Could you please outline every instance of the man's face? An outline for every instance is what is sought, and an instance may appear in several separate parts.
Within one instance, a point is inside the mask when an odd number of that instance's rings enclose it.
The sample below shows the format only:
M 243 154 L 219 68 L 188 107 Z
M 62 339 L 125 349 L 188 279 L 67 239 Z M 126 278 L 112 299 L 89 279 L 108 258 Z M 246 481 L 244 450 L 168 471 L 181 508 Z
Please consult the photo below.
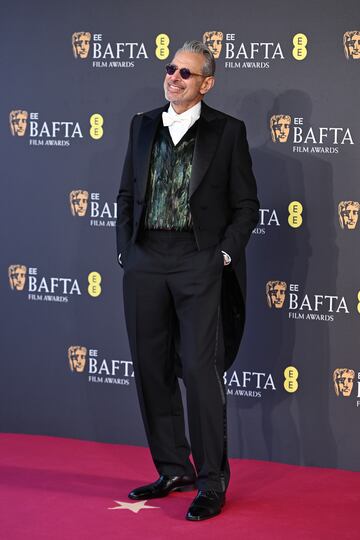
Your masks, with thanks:
M 82 217 L 86 214 L 88 201 L 88 194 L 85 192 L 80 192 L 75 195 L 72 196 L 72 202 L 74 213 L 74 214 Z
M 354 59 L 360 59 L 360 33 L 355 33 L 352 37 L 347 39 L 346 44 L 348 48 L 349 56 Z
M 342 216 L 344 225 L 347 229 L 353 230 L 356 227 L 358 220 L 359 209 L 357 205 L 348 204 L 342 212 Z
M 347 370 L 341 374 L 341 376 L 336 379 L 336 381 L 338 385 L 339 393 L 345 397 L 349 397 L 351 394 L 353 387 L 354 380 L 354 376 L 352 372 Z
M 87 58 L 89 52 L 90 42 L 89 37 L 85 34 L 80 34 L 75 40 L 74 44 L 76 52 L 76 55 L 81 58 Z
M 178 68 L 173 75 L 165 74 L 164 85 L 165 97 L 173 106 L 175 111 L 179 114 L 190 108 L 200 101 L 202 98 L 213 85 L 213 77 L 205 77 L 201 75 L 204 63 L 204 58 L 202 54 L 187 52 L 179 52 L 174 58 L 171 63 L 177 66 Z M 190 75 L 189 79 L 182 79 L 178 69 L 187 68 L 195 75 Z
M 213 54 L 214 58 L 218 59 L 219 58 L 222 46 L 222 42 L 223 34 L 220 32 L 208 32 L 204 34 L 204 39 L 205 43 L 210 50 Z
M 11 121 L 13 129 L 13 133 L 19 136 L 24 136 L 25 134 L 26 129 L 27 125 L 27 113 L 19 112 L 14 115 L 11 119 Z
M 86 360 L 86 349 L 83 347 L 79 347 L 71 350 L 70 349 L 69 357 L 70 363 L 70 367 L 72 367 L 72 370 L 78 372 L 83 372 L 85 368 Z
M 20 291 L 24 289 L 26 276 L 26 268 L 23 266 L 15 266 L 10 268 L 10 284 L 13 289 Z
M 273 127 L 274 134 L 276 141 L 281 142 L 285 142 L 287 141 L 290 129 L 290 124 L 288 119 L 282 118 L 280 118 L 274 122 Z
M 273 306 L 277 309 L 278 309 L 282 308 L 284 303 L 285 297 L 285 293 L 286 289 L 283 285 L 279 284 L 276 284 L 271 287 L 269 291 L 272 306 Z

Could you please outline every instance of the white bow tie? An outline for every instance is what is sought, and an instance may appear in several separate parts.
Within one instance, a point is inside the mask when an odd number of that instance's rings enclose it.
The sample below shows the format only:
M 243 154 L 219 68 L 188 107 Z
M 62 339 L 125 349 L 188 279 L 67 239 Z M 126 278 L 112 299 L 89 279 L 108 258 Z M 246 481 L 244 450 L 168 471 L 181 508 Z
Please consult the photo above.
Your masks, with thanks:
M 167 112 L 163 112 L 162 115 L 163 126 L 168 127 L 176 123 L 186 123 L 190 124 L 191 122 L 191 117 L 189 116 L 179 116 L 181 115 L 176 116 L 172 114 Z

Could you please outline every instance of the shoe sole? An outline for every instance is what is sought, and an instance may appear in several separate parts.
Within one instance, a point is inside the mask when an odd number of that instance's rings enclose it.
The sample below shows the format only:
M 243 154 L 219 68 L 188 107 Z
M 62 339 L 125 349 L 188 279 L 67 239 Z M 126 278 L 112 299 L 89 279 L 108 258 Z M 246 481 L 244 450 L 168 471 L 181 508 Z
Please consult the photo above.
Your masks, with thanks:
M 213 514 L 206 517 L 191 517 L 187 515 L 185 516 L 186 518 L 186 520 L 193 521 L 203 521 L 209 519 L 210 519 L 213 517 L 215 517 L 220 514 L 222 510 L 225 505 L 225 500 L 224 500 L 219 511 Z
M 186 520 L 191 521 L 203 521 L 215 517 L 221 513 L 221 510 L 218 511 L 218 512 L 206 517 L 191 517 L 186 515 Z

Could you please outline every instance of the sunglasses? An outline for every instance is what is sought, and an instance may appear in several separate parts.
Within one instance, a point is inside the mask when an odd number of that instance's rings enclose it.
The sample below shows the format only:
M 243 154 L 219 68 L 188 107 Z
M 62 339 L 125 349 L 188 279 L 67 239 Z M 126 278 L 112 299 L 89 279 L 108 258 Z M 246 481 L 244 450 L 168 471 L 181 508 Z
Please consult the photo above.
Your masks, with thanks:
M 180 70 L 176 65 L 172 64 L 169 64 L 165 66 L 166 72 L 169 76 L 174 75 L 175 72 L 179 69 L 179 71 L 180 75 L 182 79 L 186 80 L 190 78 L 190 76 L 194 76 L 207 77 L 201 74 L 191 73 L 191 71 L 187 68 L 181 68 Z

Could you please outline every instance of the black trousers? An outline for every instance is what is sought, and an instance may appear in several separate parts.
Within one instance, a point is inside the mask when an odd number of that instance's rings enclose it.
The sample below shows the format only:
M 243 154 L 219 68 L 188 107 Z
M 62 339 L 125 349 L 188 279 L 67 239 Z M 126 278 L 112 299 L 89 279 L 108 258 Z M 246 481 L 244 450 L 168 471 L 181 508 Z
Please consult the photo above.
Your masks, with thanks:
M 191 450 L 196 470 L 198 489 L 226 490 L 230 475 L 227 457 L 226 430 L 226 398 L 223 381 L 224 348 L 222 335 L 220 305 L 223 258 L 220 248 L 214 247 L 201 251 L 197 249 L 193 233 L 157 231 L 146 231 L 139 243 L 132 244 L 125 256 L 123 288 L 126 321 L 141 411 L 152 457 L 159 474 L 174 476 L 195 473 L 190 458 L 190 447 L 185 434 L 183 405 L 174 360 L 174 327 L 176 323 L 180 336 L 180 353 L 186 394 Z

